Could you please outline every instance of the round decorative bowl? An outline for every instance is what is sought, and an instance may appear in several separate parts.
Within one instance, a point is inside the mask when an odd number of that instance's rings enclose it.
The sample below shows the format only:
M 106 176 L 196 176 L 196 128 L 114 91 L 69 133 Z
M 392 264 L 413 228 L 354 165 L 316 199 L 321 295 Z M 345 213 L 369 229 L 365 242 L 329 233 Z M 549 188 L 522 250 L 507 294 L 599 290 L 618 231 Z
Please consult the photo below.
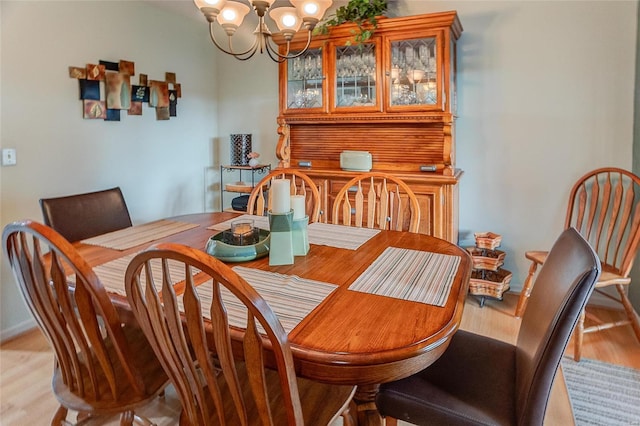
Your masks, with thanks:
M 270 239 L 270 231 L 259 229 L 259 239 L 256 244 L 248 245 L 234 245 L 223 242 L 223 231 L 209 238 L 206 245 L 205 251 L 212 256 L 224 262 L 243 262 L 253 260 L 264 256 L 269 253 Z

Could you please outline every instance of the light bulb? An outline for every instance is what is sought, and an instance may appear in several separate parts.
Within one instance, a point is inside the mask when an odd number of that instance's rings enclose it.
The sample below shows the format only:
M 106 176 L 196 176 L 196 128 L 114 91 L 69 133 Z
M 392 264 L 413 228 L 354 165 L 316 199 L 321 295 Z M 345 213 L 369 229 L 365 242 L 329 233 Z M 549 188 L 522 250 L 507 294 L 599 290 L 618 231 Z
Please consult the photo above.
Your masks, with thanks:
M 229 9 L 225 9 L 224 11 L 223 9 L 222 15 L 223 19 L 227 21 L 232 21 L 236 18 L 237 14 L 234 10 Z
M 318 11 L 318 5 L 314 3 L 306 3 L 304 7 L 304 12 L 309 15 L 315 15 Z
M 296 23 L 296 19 L 294 16 L 290 15 L 284 15 L 282 19 L 282 24 L 287 27 L 289 28 L 294 27 Z

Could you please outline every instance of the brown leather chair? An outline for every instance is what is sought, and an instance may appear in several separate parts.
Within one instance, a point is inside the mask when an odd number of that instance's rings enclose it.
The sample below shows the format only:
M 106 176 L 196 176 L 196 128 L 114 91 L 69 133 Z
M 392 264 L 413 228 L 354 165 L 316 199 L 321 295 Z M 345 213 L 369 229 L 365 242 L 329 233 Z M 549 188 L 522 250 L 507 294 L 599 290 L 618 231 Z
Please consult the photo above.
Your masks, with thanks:
M 55 230 L 71 243 L 132 226 L 130 216 L 122 193 L 119 187 L 95 192 L 52 198 L 39 199 L 45 224 Z
M 77 411 L 79 421 L 88 417 L 121 413 L 121 425 L 131 425 L 134 419 L 141 423 L 145 420 L 134 415 L 134 410 L 155 398 L 168 383 L 168 378 L 143 333 L 131 317 L 125 324 L 100 281 L 92 269 L 69 242 L 51 228 L 36 222 L 27 221 L 9 224 L 3 229 L 4 252 L 10 264 L 24 299 L 55 354 L 52 385 L 54 393 L 60 404 L 51 421 L 52 425 L 68 424 L 66 420 L 68 410 Z
M 271 308 L 255 289 L 225 264 L 200 250 L 173 243 L 164 243 L 143 252 L 133 258 L 126 271 L 125 284 L 130 306 L 171 379 L 180 398 L 183 409 L 179 423 L 200 426 L 216 424 L 239 425 L 313 425 L 326 426 L 336 416 L 347 411 L 356 387 L 325 384 L 297 377 L 287 334 Z M 237 304 L 246 306 L 246 332 L 229 325 L 230 310 L 226 308 L 225 294 L 238 300 Z M 186 279 L 174 288 L 170 263 L 185 273 Z M 211 321 L 203 320 L 203 312 L 209 314 Z M 243 362 L 236 361 L 233 354 L 242 356 Z M 161 269 L 154 271 L 154 263 Z M 266 333 L 258 331 L 258 324 Z M 269 351 L 263 350 L 263 346 L 270 347 Z M 346 425 L 350 417 L 345 415 Z
M 542 425 L 551 388 L 558 366 L 579 316 L 588 299 L 601 272 L 600 262 L 592 248 L 574 228 L 569 228 L 559 236 L 541 270 L 522 321 L 516 346 L 466 331 L 457 331 L 441 358 L 424 370 L 407 378 L 382 385 L 375 400 L 381 414 L 415 424 L 438 425 Z

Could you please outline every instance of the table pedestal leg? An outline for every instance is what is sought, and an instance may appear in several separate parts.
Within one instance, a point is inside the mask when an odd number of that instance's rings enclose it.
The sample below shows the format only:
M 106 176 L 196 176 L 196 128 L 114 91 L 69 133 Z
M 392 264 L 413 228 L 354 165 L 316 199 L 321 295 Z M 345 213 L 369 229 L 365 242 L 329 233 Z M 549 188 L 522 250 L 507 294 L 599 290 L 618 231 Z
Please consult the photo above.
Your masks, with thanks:
M 375 397 L 379 389 L 379 385 L 358 385 L 353 399 L 357 408 L 357 422 L 358 426 L 383 426 L 383 420 L 379 413 L 375 404 Z

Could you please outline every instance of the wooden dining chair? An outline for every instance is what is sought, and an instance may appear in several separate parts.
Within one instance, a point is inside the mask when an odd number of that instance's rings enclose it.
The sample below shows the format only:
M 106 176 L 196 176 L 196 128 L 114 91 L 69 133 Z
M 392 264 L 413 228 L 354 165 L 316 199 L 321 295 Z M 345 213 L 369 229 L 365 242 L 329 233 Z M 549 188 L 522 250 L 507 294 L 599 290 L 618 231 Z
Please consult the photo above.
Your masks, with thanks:
M 309 217 L 309 223 L 318 222 L 321 212 L 321 200 L 319 191 L 317 186 L 312 179 L 302 172 L 294 169 L 277 169 L 272 171 L 267 175 L 255 186 L 250 195 L 247 206 L 247 214 L 265 215 L 267 211 L 271 209 L 271 199 L 269 196 L 269 190 L 272 179 L 290 179 L 291 195 L 304 195 L 306 200 L 306 212 Z
M 236 425 L 328 425 L 334 417 L 346 411 L 355 390 L 353 386 L 329 385 L 296 377 L 292 354 L 286 333 L 271 308 L 255 289 L 225 264 L 201 251 L 173 243 L 165 243 L 138 254 L 127 267 L 125 282 L 127 295 L 133 311 L 167 372 L 180 398 L 182 406 L 180 424 L 197 425 L 221 424 Z M 231 325 L 223 293 L 236 298 L 237 302 L 246 308 L 246 326 Z M 171 268 L 183 270 L 186 278 L 182 284 L 172 285 Z M 153 272 L 152 262 L 161 265 L 161 271 Z M 209 286 L 206 302 L 203 295 L 203 286 Z M 210 322 L 202 316 L 208 315 Z
M 591 244 L 601 259 L 603 272 L 596 286 L 596 293 L 601 294 L 607 299 L 618 303 L 625 312 L 627 319 L 613 322 L 602 321 L 587 308 L 581 315 L 575 332 L 574 359 L 580 361 L 584 334 L 619 326 L 631 325 L 639 342 L 640 340 L 640 324 L 638 316 L 627 296 L 628 288 L 631 282 L 630 273 L 640 240 L 640 178 L 628 171 L 617 168 L 602 168 L 587 173 L 575 184 L 571 191 L 566 216 L 565 227 L 575 227 Z M 529 296 L 533 287 L 533 278 L 538 266 L 545 262 L 547 255 L 546 251 L 527 251 L 524 256 L 532 262 L 517 305 L 515 316 L 521 317 L 525 310 Z M 613 287 L 617 291 L 617 295 L 606 292 L 604 287 Z M 585 328 L 585 317 L 590 321 Z
M 390 174 L 378 172 L 366 172 L 355 177 L 345 184 L 336 196 L 333 204 L 332 223 L 360 227 L 377 228 L 385 230 L 406 230 L 417 233 L 420 225 L 420 207 L 417 197 L 408 185 L 401 179 Z
M 133 410 L 149 402 L 163 391 L 168 382 L 168 378 L 142 331 L 135 322 L 124 324 L 100 281 L 91 268 L 70 243 L 52 228 L 35 222 L 27 221 L 8 224 L 3 230 L 3 244 L 5 252 L 26 303 L 54 352 L 55 358 L 52 387 L 60 406 L 51 420 L 51 425 L 67 424 L 66 419 L 69 410 L 78 411 L 78 421 L 91 417 L 121 413 L 120 425 L 131 425 L 135 419 L 137 423 L 149 424 L 148 420 L 135 415 Z
M 571 334 L 601 272 L 601 266 L 596 254 L 585 239 L 571 227 L 559 236 L 540 272 L 530 299 L 530 306 L 523 316 L 516 345 L 460 330 L 453 337 L 449 346 L 438 360 L 422 371 L 410 377 L 382 385 L 376 397 L 376 404 L 381 414 L 387 417 L 387 425 L 395 424 L 397 419 L 420 425 L 542 425 L 553 381 Z
M 43 213 L 44 223 L 54 229 L 70 242 L 74 242 L 132 226 L 132 223 L 124 197 L 119 187 L 99 191 L 72 195 L 60 197 L 40 199 L 40 205 Z

